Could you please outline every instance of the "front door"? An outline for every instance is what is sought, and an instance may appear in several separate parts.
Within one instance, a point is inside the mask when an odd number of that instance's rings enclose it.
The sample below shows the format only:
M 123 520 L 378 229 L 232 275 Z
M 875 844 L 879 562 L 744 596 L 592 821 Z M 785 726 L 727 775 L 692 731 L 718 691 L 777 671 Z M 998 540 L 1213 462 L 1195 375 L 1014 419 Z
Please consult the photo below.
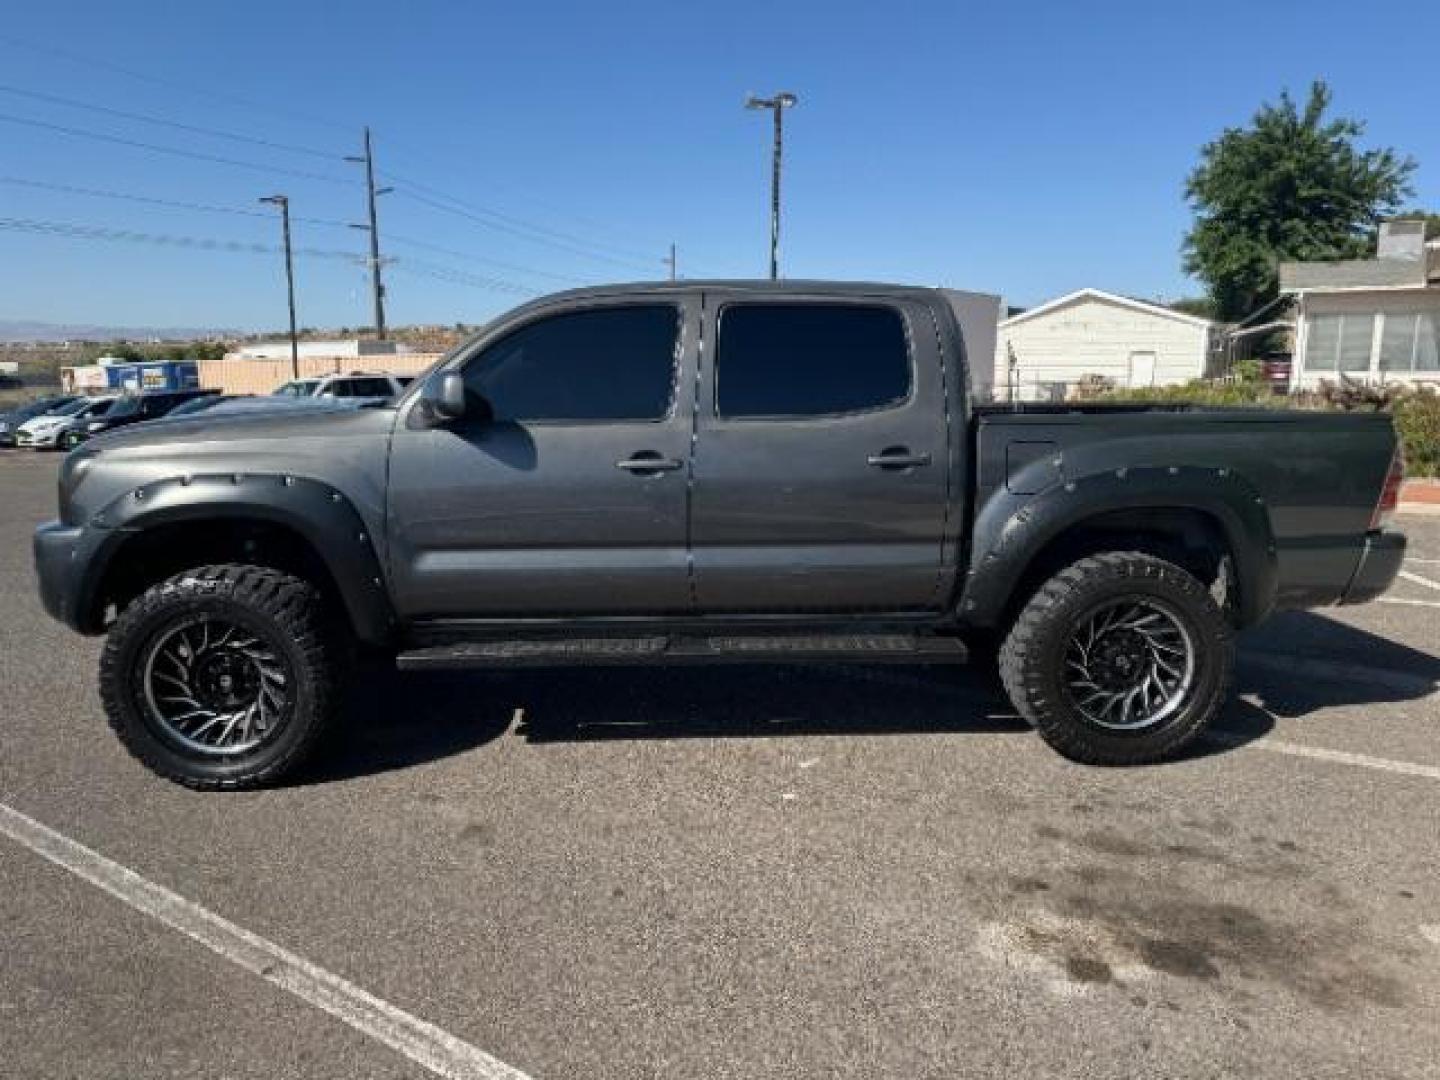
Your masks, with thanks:
M 934 610 L 949 591 L 944 551 L 951 480 L 960 444 L 948 431 L 945 377 L 933 316 L 922 304 L 887 299 L 786 296 L 717 291 L 705 293 L 705 351 L 697 412 L 692 531 L 697 606 L 702 613 L 896 612 Z
M 1149 351 L 1136 351 L 1129 354 L 1129 388 L 1151 387 L 1155 384 L 1156 372 L 1156 353 Z
M 691 610 L 686 547 L 687 492 L 692 418 L 691 402 L 677 392 L 684 369 L 693 370 L 696 305 L 671 294 L 662 300 L 642 298 L 593 302 L 520 317 L 460 359 L 471 407 L 464 418 L 435 428 L 420 423 L 424 405 L 412 399 L 396 430 L 392 449 L 388 512 L 391 563 L 400 613 L 404 618 L 547 616 L 678 613 Z

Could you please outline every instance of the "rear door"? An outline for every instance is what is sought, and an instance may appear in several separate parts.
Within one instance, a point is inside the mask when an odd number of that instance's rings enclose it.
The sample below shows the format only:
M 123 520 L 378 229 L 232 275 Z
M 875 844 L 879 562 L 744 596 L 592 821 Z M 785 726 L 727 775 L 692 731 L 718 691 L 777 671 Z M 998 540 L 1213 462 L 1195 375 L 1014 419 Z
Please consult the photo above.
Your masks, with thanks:
M 706 291 L 703 341 L 707 342 L 699 383 L 691 531 L 697 604 L 701 612 L 762 613 L 932 610 L 940 606 L 950 462 L 944 375 L 934 316 L 924 304 L 902 299 Z

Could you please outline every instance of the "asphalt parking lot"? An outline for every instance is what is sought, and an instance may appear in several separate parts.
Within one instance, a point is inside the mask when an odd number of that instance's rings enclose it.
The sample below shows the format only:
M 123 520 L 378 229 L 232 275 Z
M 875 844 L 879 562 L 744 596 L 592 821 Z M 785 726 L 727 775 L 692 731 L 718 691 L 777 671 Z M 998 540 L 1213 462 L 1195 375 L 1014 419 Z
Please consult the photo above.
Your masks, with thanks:
M 30 570 L 30 529 L 53 513 L 55 457 L 0 450 L 0 1075 L 22 1077 L 762 1077 L 1440 1077 L 1440 515 L 1399 518 L 1413 541 L 1405 578 L 1385 600 L 1362 608 L 1284 615 L 1243 638 L 1236 699 L 1206 750 L 1178 763 L 1122 772 L 1079 767 L 1057 758 L 1015 720 L 988 675 L 970 671 L 863 667 L 622 670 L 364 678 L 348 702 L 343 734 L 303 784 L 262 793 L 197 795 L 153 778 L 127 757 L 104 724 L 94 687 L 97 646 L 44 617 Z

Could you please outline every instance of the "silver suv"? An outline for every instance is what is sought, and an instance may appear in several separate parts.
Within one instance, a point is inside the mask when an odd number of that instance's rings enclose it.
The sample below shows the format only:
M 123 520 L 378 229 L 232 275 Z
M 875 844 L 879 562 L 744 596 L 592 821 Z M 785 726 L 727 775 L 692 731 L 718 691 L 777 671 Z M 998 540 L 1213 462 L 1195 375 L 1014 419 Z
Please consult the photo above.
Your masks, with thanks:
M 348 374 L 340 374 L 292 380 L 283 384 L 271 393 L 276 396 L 297 397 L 382 399 L 396 396 L 413 380 L 413 376 L 397 376 L 386 373 L 353 372 Z

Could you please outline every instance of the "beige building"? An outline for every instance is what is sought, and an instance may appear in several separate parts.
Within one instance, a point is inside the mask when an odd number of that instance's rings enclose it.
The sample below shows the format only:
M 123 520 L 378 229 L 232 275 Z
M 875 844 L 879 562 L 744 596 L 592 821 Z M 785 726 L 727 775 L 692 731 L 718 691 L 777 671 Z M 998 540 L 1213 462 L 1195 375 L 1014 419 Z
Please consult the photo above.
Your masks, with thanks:
M 1002 321 L 999 325 L 995 361 L 995 397 L 999 400 L 1059 400 L 1088 376 L 1101 376 L 1117 387 L 1140 387 L 1180 383 L 1214 374 L 1223 338 L 1221 325 L 1155 304 L 1087 287 Z
M 1425 242 L 1422 221 L 1397 221 L 1382 223 L 1375 259 L 1280 264 L 1281 292 L 1295 297 L 1298 331 L 1291 381 L 1292 388 L 1311 388 L 1323 381 L 1339 381 L 1340 377 L 1371 383 L 1440 384 L 1440 241 Z

